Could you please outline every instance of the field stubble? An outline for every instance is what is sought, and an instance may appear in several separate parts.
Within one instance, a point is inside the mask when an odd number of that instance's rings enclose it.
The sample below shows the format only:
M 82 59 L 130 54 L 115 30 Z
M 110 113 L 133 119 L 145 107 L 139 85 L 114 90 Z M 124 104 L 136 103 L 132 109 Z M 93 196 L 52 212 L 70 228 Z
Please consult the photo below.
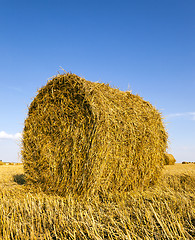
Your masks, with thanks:
M 118 195 L 107 194 L 104 196 L 93 196 L 89 199 L 85 199 L 77 201 L 73 196 L 62 197 L 51 195 L 47 195 L 41 192 L 28 189 L 24 183 L 23 166 L 0 166 L 0 239 L 6 240 L 13 239 L 30 239 L 34 240 L 39 239 L 92 239 L 96 240 L 105 239 L 187 239 L 194 239 L 195 235 L 195 165 L 191 164 L 188 165 L 176 164 L 172 166 L 166 166 L 162 176 L 158 183 L 154 187 L 142 192 L 132 192 L 122 196 Z

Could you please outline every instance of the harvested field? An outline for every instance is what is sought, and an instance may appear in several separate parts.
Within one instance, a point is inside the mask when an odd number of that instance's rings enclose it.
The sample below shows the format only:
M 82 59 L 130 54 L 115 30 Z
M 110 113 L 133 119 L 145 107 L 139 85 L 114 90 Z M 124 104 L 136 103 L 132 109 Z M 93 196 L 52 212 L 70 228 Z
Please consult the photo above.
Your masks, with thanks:
M 186 165 L 184 165 L 180 163 L 175 163 L 175 165 L 173 165 L 165 166 L 164 171 L 163 169 L 163 174 L 166 175 L 183 175 L 187 174 L 188 175 L 195 176 L 195 165 L 193 163 Z
M 92 198 L 87 201 L 77 200 L 71 196 L 63 197 L 47 195 L 42 192 L 34 192 L 28 189 L 25 185 L 17 184 L 14 180 L 14 175 L 22 175 L 24 172 L 21 166 L 0 166 L 0 202 L 1 206 L 0 211 L 0 239 L 13 240 L 20 240 L 33 239 L 46 240 L 59 239 L 63 240 L 90 239 L 96 240 L 107 239 L 123 240 L 130 239 L 148 240 L 155 239 L 172 239 L 193 240 L 195 236 L 195 188 L 194 184 L 195 178 L 195 164 L 187 165 L 177 164 L 170 166 L 166 166 L 161 179 L 156 185 L 142 192 L 136 192 L 124 195 L 107 195 L 107 198 L 100 199 L 99 197 Z

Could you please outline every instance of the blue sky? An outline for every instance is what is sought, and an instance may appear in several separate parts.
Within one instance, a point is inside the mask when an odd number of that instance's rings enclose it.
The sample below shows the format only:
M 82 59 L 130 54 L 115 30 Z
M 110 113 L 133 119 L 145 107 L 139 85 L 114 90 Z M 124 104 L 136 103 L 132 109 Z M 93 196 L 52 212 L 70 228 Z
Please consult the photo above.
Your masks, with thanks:
M 19 145 L 19 136 L 23 129 L 24 120 L 27 116 L 28 106 L 36 93 L 37 89 L 45 85 L 50 77 L 57 74 L 61 67 L 91 81 L 99 81 L 108 83 L 123 90 L 131 90 L 153 104 L 156 108 L 160 110 L 165 118 L 166 127 L 168 131 L 170 143 L 169 152 L 173 154 L 178 162 L 185 161 L 195 161 L 195 19 L 195 0 L 139 0 L 135 1 L 117 0 L 80 1 L 40 0 L 28 1 L 0 0 L 0 142 L 0 158 L 4 161 L 18 161 Z

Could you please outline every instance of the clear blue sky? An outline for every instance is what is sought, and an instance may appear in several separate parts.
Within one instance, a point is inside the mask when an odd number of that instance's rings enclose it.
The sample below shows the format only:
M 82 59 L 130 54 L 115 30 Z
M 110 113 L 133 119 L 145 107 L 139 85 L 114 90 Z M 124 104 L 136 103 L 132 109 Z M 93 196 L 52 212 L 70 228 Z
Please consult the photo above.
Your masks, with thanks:
M 185 161 L 195 161 L 195 0 L 189 0 L 108 0 L 93 0 L 88 1 L 82 0 L 73 1 L 47 0 L 22 1 L 8 0 L 0 0 L 0 142 L 0 159 L 7 161 L 18 161 L 19 148 L 17 139 L 23 128 L 23 124 L 27 114 L 27 107 L 36 93 L 37 89 L 45 85 L 49 77 L 57 74 L 61 67 L 91 81 L 101 81 L 117 87 L 124 91 L 130 89 L 134 94 L 138 94 L 151 103 L 160 110 L 165 118 L 166 125 L 169 134 L 170 148 L 169 152 L 173 154 L 178 162 Z

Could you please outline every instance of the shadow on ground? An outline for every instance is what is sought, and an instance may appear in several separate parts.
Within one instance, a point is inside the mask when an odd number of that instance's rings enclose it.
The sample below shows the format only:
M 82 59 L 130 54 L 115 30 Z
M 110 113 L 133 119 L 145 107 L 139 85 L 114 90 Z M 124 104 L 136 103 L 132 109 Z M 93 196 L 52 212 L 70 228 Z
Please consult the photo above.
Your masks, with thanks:
M 18 183 L 17 184 L 21 185 L 25 184 L 25 175 L 23 174 L 17 174 L 13 176 L 14 182 Z

